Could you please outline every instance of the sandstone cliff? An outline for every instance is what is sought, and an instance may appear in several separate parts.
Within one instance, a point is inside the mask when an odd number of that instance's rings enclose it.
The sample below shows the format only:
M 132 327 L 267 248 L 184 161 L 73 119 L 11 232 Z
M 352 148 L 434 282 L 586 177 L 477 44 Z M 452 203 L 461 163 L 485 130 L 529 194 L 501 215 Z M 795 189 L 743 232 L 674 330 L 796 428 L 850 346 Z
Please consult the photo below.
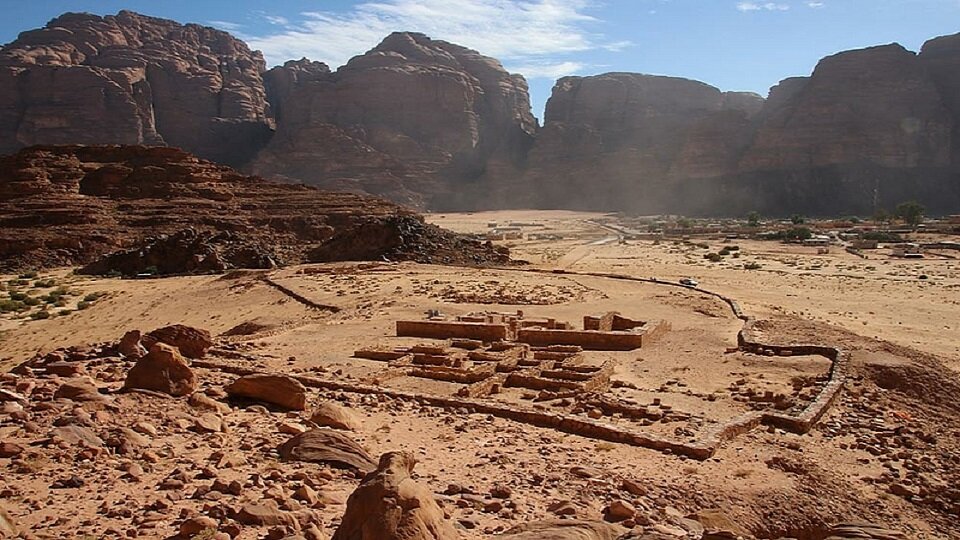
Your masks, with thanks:
M 221 271 L 231 267 L 269 267 L 276 264 L 341 260 L 415 260 L 425 262 L 476 264 L 508 262 L 507 253 L 424 223 L 420 216 L 387 200 L 353 194 L 325 192 L 301 185 L 280 184 L 242 175 L 230 168 L 199 159 L 175 148 L 131 146 L 36 146 L 0 159 L 0 271 L 91 263 L 106 255 L 114 254 L 89 268 L 95 273 L 115 270 L 133 274 L 153 265 L 162 273 Z
M 259 155 L 252 168 L 258 175 L 294 178 L 325 187 L 351 188 L 388 196 L 412 204 L 468 204 L 471 198 L 484 193 L 488 201 L 496 199 L 504 174 L 523 158 L 538 126 L 531 113 L 526 82 L 521 76 L 508 74 L 497 61 L 466 48 L 413 33 L 393 33 L 368 53 L 355 57 L 333 74 L 306 59 L 276 68 L 265 74 L 272 101 L 278 104 L 278 131 L 268 147 Z
M 823 59 L 809 77 L 787 78 L 772 89 L 766 102 L 752 94 L 722 94 L 715 88 L 689 80 L 620 73 L 560 79 L 548 103 L 545 124 L 529 156 L 524 181 L 535 189 L 533 206 L 730 215 L 755 210 L 781 215 L 797 212 L 812 214 L 872 213 L 875 205 L 890 208 L 906 199 L 919 199 L 934 212 L 955 212 L 960 206 L 960 41 L 959 35 L 930 40 L 919 56 L 895 44 L 845 52 Z
M 723 92 L 704 83 L 678 78 L 625 73 L 610 73 L 590 77 L 566 77 L 559 80 L 547 105 L 544 125 L 529 156 L 526 179 L 534 190 L 531 195 L 536 206 L 594 209 L 624 209 L 657 211 L 671 196 L 678 178 L 710 176 L 730 172 L 735 168 L 735 155 L 748 141 L 752 118 L 764 102 L 759 95 Z
M 183 148 L 205 158 L 232 164 L 244 162 L 270 138 L 271 126 L 261 74 L 265 68 L 262 56 L 225 32 L 193 24 L 184 25 L 123 10 L 114 16 L 67 13 L 49 22 L 44 28 L 22 32 L 18 39 L 0 49 L 0 154 L 35 144 L 164 144 Z

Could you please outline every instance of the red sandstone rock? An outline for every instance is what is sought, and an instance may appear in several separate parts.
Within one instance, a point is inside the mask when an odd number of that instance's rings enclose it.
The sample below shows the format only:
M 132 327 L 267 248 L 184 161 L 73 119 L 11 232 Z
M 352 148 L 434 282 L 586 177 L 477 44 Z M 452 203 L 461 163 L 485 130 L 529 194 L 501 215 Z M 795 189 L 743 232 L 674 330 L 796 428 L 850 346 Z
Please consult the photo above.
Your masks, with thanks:
M 324 192 L 303 186 L 267 182 L 197 158 L 174 148 L 114 147 L 33 147 L 0 160 L 0 269 L 36 268 L 91 263 L 83 271 L 96 274 L 117 270 L 129 276 L 148 270 L 162 274 L 220 271 L 228 267 L 267 268 L 277 264 L 342 260 L 411 260 L 449 264 L 508 263 L 508 252 L 427 224 L 413 212 L 383 200 L 351 194 Z
M 381 456 L 377 469 L 366 477 L 348 499 L 346 511 L 332 540 L 456 540 L 459 536 L 434 499 L 432 492 L 413 481 L 410 476 L 416 462 L 412 454 L 405 452 L 391 452 Z
M 278 450 L 282 458 L 290 460 L 326 463 L 339 467 L 356 469 L 364 472 L 368 472 L 376 468 L 376 464 L 366 451 L 358 444 L 342 432 L 329 429 L 313 429 L 292 437 L 280 446 Z
M 341 430 L 356 431 L 360 430 L 361 424 L 351 411 L 333 402 L 323 402 L 316 407 L 309 420 L 321 427 L 328 427 Z
M 121 11 L 116 15 L 103 17 L 71 12 L 50 21 L 44 28 L 26 31 L 0 51 L 0 153 L 35 144 L 167 144 L 187 149 L 204 157 L 228 163 L 244 162 L 269 138 L 271 127 L 261 74 L 266 68 L 260 52 L 251 52 L 244 43 L 219 30 Z
M 177 348 L 184 357 L 191 358 L 202 358 L 206 352 L 213 344 L 210 334 L 207 330 L 176 324 L 157 329 L 149 333 L 142 338 L 142 344 L 149 349 L 155 342 L 163 343 Z
M 187 395 L 195 391 L 198 383 L 197 378 L 177 349 L 163 343 L 156 343 L 151 346 L 148 354 L 138 360 L 128 373 L 124 385 L 124 389 L 144 389 L 162 392 L 175 396 L 182 396 Z
M 292 410 L 304 410 L 306 406 L 306 389 L 299 381 L 284 375 L 260 375 L 256 374 L 240 377 L 224 389 L 231 396 L 241 397 L 272 404 Z
M 275 68 L 265 75 L 271 100 L 278 108 L 278 133 L 252 164 L 255 172 L 268 176 L 291 177 L 324 187 L 357 188 L 410 204 L 470 204 L 473 197 L 510 199 L 509 186 L 498 187 L 517 167 L 538 126 L 531 113 L 526 82 L 521 76 L 507 73 L 497 61 L 466 48 L 415 33 L 396 32 L 385 38 L 377 47 L 330 74 L 324 65 L 303 60 Z M 472 184 L 483 190 L 469 189 Z
M 563 520 L 549 520 L 527 523 L 513 527 L 498 537 L 512 540 L 615 540 L 628 531 L 620 526 L 600 521 L 565 519 Z

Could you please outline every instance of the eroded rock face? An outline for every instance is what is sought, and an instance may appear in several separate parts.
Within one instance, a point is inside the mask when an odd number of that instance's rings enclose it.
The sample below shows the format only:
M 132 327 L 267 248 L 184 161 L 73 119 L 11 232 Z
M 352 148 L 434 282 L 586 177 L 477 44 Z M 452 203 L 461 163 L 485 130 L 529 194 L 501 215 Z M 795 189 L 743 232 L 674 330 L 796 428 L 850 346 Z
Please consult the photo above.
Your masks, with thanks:
M 678 78 L 626 73 L 608 73 L 589 77 L 564 77 L 557 82 L 547 106 L 544 125 L 529 156 L 526 180 L 530 190 L 526 195 L 533 206 L 595 209 L 602 208 L 628 208 L 638 210 L 662 205 L 674 196 L 675 179 L 720 174 L 734 170 L 736 152 L 749 142 L 751 119 L 762 105 L 762 97 L 743 93 L 725 93 L 704 83 Z
M 445 520 L 443 511 L 437 504 L 431 491 L 418 484 L 410 477 L 416 462 L 414 456 L 407 452 L 391 452 L 381 456 L 377 469 L 366 477 L 357 489 L 352 493 L 347 502 L 347 509 L 332 540 L 456 540 L 460 537 L 449 521 Z
M 560 79 L 548 104 L 546 121 L 528 158 L 525 181 L 531 190 L 518 206 L 561 207 L 582 209 L 741 215 L 753 209 L 781 215 L 796 212 L 818 215 L 870 214 L 876 199 L 880 207 L 891 208 L 904 200 L 918 199 L 934 212 L 953 212 L 960 204 L 960 113 L 960 79 L 956 75 L 960 61 L 960 36 L 947 36 L 929 41 L 919 56 L 895 44 L 845 52 L 822 59 L 810 77 L 787 78 L 772 89 L 767 100 L 745 93 L 725 93 L 696 81 L 622 73 Z
M 205 158 L 233 164 L 244 162 L 270 138 L 271 126 L 261 74 L 266 68 L 262 56 L 225 32 L 194 24 L 182 25 L 176 22 L 124 11 L 106 17 L 70 12 L 50 21 L 44 28 L 26 31 L 0 51 L 0 149 L 1 154 L 34 144 L 161 144 L 182 147 Z
M 279 116 L 278 133 L 252 166 L 257 174 L 294 178 L 325 187 L 354 188 L 415 205 L 453 203 L 480 194 L 479 185 L 488 192 L 500 182 L 499 169 L 511 169 L 523 156 L 538 126 L 531 113 L 526 82 L 521 76 L 508 74 L 497 61 L 466 48 L 415 33 L 393 33 L 368 53 L 356 57 L 332 74 L 322 64 L 301 60 L 271 70 L 265 76 Z
M 146 271 L 162 274 L 215 272 L 238 267 L 265 268 L 273 265 L 340 260 L 416 260 L 424 262 L 484 264 L 509 262 L 508 252 L 424 223 L 415 212 L 374 197 L 320 191 L 305 186 L 268 182 L 198 158 L 175 148 L 131 146 L 33 147 L 0 159 L 0 268 L 9 269 L 88 264 L 85 271 L 96 275 L 116 271 L 129 276 Z
M 355 469 L 366 473 L 376 469 L 376 464 L 366 450 L 344 432 L 330 429 L 312 429 L 305 432 L 295 435 L 281 445 L 278 449 L 280 455 L 283 459 L 318 463 L 324 463 L 337 467 Z

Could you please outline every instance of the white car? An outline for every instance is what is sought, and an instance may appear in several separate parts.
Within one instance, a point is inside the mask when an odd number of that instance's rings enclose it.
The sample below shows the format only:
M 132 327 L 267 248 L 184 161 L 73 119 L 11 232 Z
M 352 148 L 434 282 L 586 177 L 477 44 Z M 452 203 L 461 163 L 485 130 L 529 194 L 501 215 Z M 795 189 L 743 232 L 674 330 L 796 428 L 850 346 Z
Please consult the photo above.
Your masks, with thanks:
M 692 287 L 697 287 L 699 283 L 695 280 L 690 278 L 683 278 L 679 280 L 679 283 L 685 286 Z

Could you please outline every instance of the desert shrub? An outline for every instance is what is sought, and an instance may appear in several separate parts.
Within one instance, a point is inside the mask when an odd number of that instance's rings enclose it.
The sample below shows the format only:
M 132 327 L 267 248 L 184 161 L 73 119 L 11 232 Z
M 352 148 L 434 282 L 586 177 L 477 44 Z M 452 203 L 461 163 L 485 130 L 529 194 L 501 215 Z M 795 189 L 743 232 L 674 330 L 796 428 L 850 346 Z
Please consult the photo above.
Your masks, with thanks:
M 51 315 L 49 311 L 44 310 L 40 310 L 30 314 L 30 318 L 34 320 L 48 319 Z
M 17 276 L 21 279 L 33 279 L 38 277 L 38 272 L 34 271 L 28 271 Z
M 740 249 L 741 248 L 737 245 L 729 245 L 724 248 L 730 251 L 739 251 Z
M 14 300 L 8 299 L 2 299 L 0 302 L 0 312 L 6 313 L 9 312 L 18 312 L 27 309 L 27 306 L 21 301 Z
M 705 253 L 704 258 L 712 262 L 720 262 L 723 258 L 723 256 L 717 253 L 711 253 L 713 252 L 706 254 Z
M 696 243 L 695 246 L 701 249 L 709 249 L 709 245 L 706 243 Z
M 29 296 L 26 293 L 18 291 L 11 291 L 7 294 L 11 300 L 18 301 L 22 301 Z
M 84 310 L 90 307 L 91 303 L 86 301 L 80 301 L 77 305 L 77 309 L 80 310 Z
M 27 306 L 36 306 L 41 304 L 43 302 L 38 298 L 30 297 L 26 297 L 28 298 L 23 299 L 23 303 Z
M 761 268 L 763 266 L 758 263 L 752 262 L 744 264 L 744 269 L 749 270 L 756 270 Z
M 16 287 L 17 286 L 26 286 L 30 284 L 31 283 L 27 280 L 23 279 L 13 279 L 7 281 L 8 285 Z
M 32 286 L 35 288 L 47 288 L 55 286 L 57 282 L 52 277 L 48 279 L 39 280 L 35 280 Z
M 90 293 L 84 296 L 83 300 L 86 302 L 93 302 L 103 297 L 108 293 L 99 291 L 97 292 Z

